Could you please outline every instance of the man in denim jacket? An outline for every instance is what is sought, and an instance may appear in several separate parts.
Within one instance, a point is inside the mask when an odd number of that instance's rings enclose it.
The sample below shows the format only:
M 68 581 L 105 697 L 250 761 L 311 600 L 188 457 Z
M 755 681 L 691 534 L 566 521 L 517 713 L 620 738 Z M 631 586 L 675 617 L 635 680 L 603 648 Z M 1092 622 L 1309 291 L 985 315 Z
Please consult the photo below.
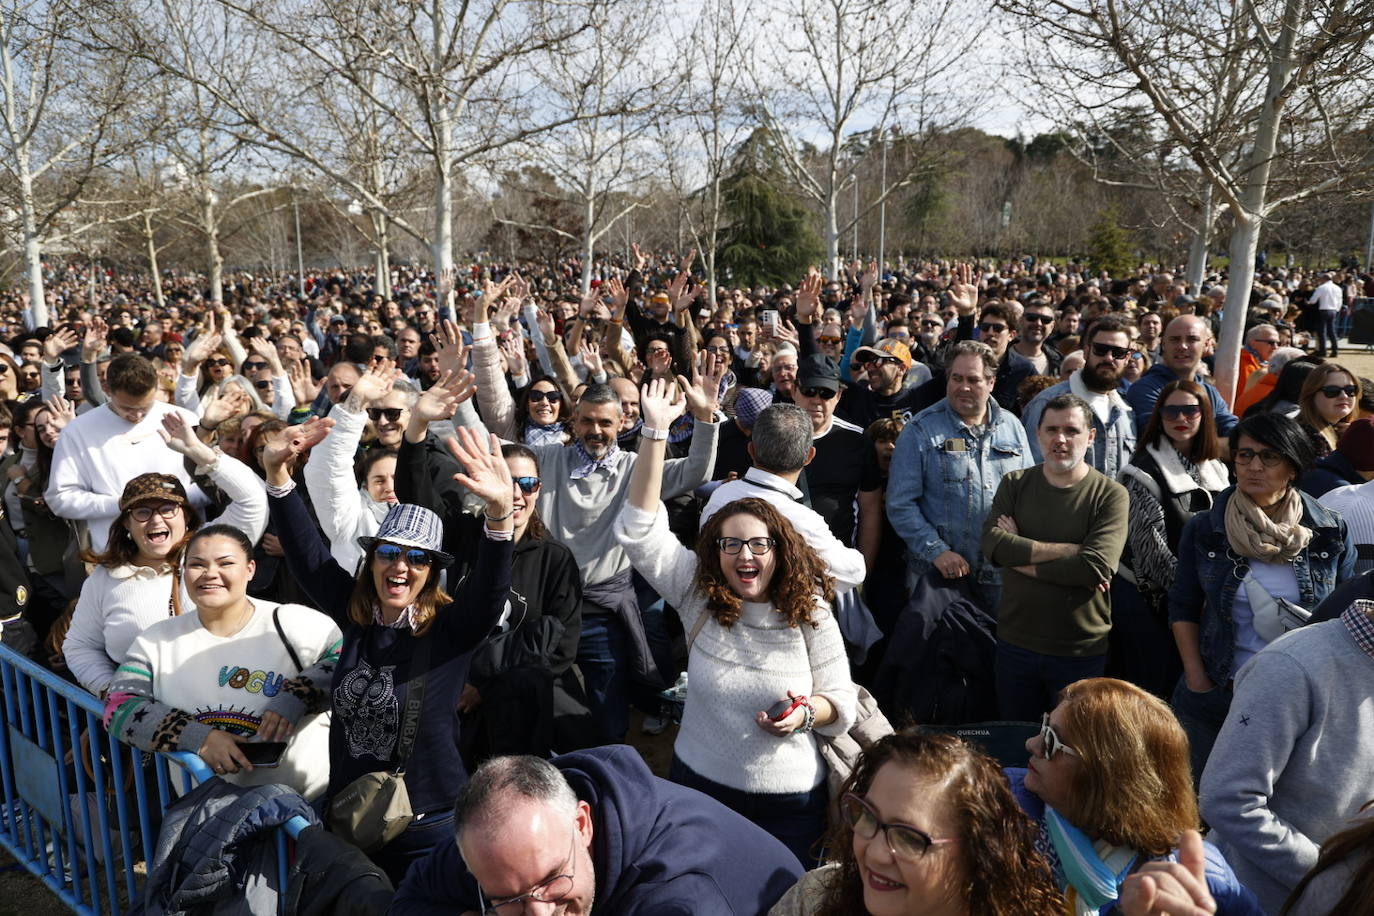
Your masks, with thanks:
M 969 576 L 986 610 L 994 610 L 1000 597 L 1000 573 L 982 554 L 980 543 L 984 519 L 1004 474 L 1034 465 L 1024 429 L 1014 415 L 1002 409 L 991 396 L 998 363 L 989 347 L 977 341 L 960 341 L 951 348 L 945 399 L 916 415 L 901 432 L 892 460 L 887 497 L 888 519 L 911 553 L 911 572 L 918 577 L 933 568 L 949 579 Z

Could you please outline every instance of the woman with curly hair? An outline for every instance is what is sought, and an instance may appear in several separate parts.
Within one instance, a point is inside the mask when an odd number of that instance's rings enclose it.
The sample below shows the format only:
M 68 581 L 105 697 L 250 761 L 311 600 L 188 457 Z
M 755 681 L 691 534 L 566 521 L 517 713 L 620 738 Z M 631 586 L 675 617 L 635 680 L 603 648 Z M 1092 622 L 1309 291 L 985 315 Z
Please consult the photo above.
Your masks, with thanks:
M 1037 916 L 1064 912 L 1065 903 L 1053 883 L 1047 862 L 1034 850 L 1032 825 L 1014 800 L 999 764 L 953 736 L 909 730 L 889 735 L 867 750 L 843 787 L 839 807 L 841 817 L 828 836 L 829 863 L 805 875 L 771 910 L 769 916 L 852 916 L 856 914 L 977 914 L 981 916 Z
M 669 778 L 714 797 L 776 836 L 805 864 L 815 862 L 812 847 L 825 829 L 828 794 L 825 769 L 812 729 L 827 735 L 843 735 L 854 721 L 856 696 L 838 626 L 827 604 L 833 600 L 833 584 L 821 559 L 779 512 L 764 500 L 749 497 L 725 505 L 703 527 L 694 553 L 681 546 L 671 533 L 659 500 L 668 429 L 685 408 L 673 382 L 657 377 L 641 392 L 642 440 L 629 484 L 628 499 L 616 523 L 616 535 L 635 568 L 679 615 L 689 635 L 688 669 L 690 685 Z
M 1068 900 L 1067 913 L 1083 916 L 1093 914 L 1209 911 L 1222 916 L 1260 916 L 1262 911 L 1253 893 L 1241 885 L 1220 851 L 1194 835 L 1201 821 L 1190 769 L 1188 737 L 1164 701 L 1127 682 L 1107 677 L 1076 681 L 1061 692 L 1057 706 L 1043 717 L 1040 732 L 1027 741 L 1028 770 L 1010 770 L 1013 792 L 1039 829 L 1036 844 L 1048 858 L 1056 881 Z M 1153 887 L 1161 887 L 1180 866 L 1193 872 L 1198 880 L 1190 883 L 1197 910 L 1158 909 L 1143 905 L 1145 876 Z

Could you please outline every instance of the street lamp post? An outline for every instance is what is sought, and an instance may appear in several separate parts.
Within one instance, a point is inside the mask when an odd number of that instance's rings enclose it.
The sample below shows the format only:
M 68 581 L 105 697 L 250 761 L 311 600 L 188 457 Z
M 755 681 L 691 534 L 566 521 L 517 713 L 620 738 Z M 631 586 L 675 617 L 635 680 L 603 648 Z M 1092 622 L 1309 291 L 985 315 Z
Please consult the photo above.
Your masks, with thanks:
M 304 297 L 306 293 L 303 260 L 303 248 L 300 224 L 299 206 L 294 187 L 291 189 L 294 220 L 298 267 L 298 286 L 300 295 Z
M 886 183 L 887 165 L 887 152 L 888 146 L 886 138 L 887 131 L 885 126 L 880 135 L 880 141 L 882 145 L 881 160 L 881 172 L 879 228 L 878 263 L 879 276 L 881 277 L 885 260 L 885 219 L 887 187 Z

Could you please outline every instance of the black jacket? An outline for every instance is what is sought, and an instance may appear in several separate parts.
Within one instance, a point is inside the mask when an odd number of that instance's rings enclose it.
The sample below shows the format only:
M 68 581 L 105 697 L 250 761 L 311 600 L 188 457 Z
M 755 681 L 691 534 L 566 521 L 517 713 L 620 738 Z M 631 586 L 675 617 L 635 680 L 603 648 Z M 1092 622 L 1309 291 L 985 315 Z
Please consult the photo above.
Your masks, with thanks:
M 1303 473 L 1299 481 L 1299 487 L 1314 498 L 1318 498 L 1331 490 L 1343 485 L 1365 483 L 1365 479 L 1353 466 L 1348 458 L 1337 450 L 1318 460 L 1312 468 Z

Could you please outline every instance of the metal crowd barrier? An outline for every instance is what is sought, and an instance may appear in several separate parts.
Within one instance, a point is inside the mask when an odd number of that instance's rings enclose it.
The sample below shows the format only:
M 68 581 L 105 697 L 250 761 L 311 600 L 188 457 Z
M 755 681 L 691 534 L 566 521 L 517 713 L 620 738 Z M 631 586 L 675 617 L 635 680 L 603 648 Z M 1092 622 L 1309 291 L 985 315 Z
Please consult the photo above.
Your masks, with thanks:
M 174 799 L 171 780 L 178 777 L 185 792 L 212 774 L 196 754 L 148 754 L 116 740 L 101 727 L 103 707 L 99 700 L 4 645 L 0 647 L 0 845 L 76 912 L 84 914 L 117 914 L 127 911 L 140 894 L 148 863 L 152 860 L 163 812 Z M 288 869 L 288 836 L 294 838 L 308 823 L 295 817 L 276 836 L 279 887 L 284 901 Z

